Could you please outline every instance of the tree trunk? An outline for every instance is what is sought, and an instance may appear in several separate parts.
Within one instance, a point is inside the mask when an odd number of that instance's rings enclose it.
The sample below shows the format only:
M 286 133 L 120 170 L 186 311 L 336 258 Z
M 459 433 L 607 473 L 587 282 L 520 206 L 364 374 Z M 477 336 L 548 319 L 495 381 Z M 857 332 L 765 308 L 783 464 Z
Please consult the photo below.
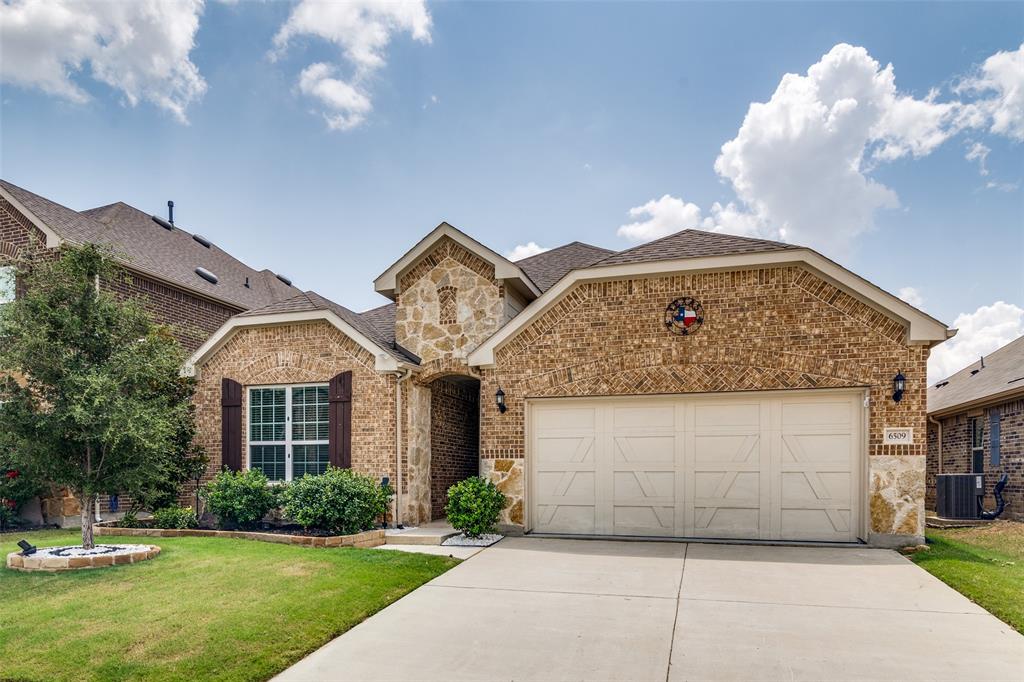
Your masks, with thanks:
M 93 518 L 93 508 L 95 500 L 95 496 L 82 495 L 80 499 L 81 517 L 82 547 L 86 549 L 93 549 L 95 546 L 94 539 Z

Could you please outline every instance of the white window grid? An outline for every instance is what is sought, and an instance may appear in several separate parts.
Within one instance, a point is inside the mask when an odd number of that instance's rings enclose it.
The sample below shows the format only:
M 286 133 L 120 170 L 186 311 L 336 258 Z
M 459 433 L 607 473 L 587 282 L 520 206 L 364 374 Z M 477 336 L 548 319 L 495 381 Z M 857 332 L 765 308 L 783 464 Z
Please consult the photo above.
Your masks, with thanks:
M 295 459 L 294 454 L 295 447 L 306 446 L 327 447 L 329 442 L 328 437 L 328 384 L 318 383 L 292 384 L 253 386 L 248 387 L 248 447 L 246 448 L 247 468 L 252 468 L 253 448 L 264 446 L 283 446 L 285 458 L 284 465 L 284 478 L 274 478 L 273 482 L 289 482 L 294 480 Z M 254 393 L 265 391 L 282 391 L 284 395 L 284 422 L 278 422 L 274 413 L 270 422 L 262 418 L 254 422 Z M 303 409 L 302 419 L 294 419 L 295 395 L 298 389 L 322 389 L 322 401 L 319 394 L 311 404 L 304 400 L 300 405 Z M 271 427 L 281 425 L 282 438 L 276 438 L 276 434 L 271 428 L 270 439 L 266 438 L 266 428 L 260 428 L 260 439 L 253 438 L 254 426 Z M 313 419 L 308 418 L 311 414 L 308 408 L 312 408 Z M 302 437 L 296 438 L 296 433 L 300 433 Z

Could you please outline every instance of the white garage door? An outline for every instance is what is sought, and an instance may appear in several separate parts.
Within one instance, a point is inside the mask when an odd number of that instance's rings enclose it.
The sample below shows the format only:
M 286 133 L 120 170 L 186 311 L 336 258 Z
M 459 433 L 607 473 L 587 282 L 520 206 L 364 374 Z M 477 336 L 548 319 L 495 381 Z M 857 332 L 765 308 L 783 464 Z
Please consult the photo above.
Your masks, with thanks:
M 857 540 L 861 483 L 861 393 L 846 392 L 777 392 L 770 394 L 725 394 L 691 397 L 599 399 L 557 399 L 531 402 L 530 415 L 531 526 L 533 531 L 577 534 L 842 541 Z

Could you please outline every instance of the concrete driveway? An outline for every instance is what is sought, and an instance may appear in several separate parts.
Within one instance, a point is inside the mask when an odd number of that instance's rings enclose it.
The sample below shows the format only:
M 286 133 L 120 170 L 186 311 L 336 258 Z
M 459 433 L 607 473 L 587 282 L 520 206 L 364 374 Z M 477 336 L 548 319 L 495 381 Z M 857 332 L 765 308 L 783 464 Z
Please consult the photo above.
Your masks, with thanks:
M 1024 675 L 1024 637 L 893 551 L 887 550 L 509 538 L 472 558 L 352 629 L 283 673 L 280 680 L 750 680 L 781 679 L 1020 680 Z

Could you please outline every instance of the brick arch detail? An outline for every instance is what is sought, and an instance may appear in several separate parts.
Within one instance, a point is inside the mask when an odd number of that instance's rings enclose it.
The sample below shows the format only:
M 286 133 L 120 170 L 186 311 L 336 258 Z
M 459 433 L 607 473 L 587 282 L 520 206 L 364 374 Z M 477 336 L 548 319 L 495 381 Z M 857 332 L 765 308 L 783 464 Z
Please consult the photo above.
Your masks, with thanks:
M 443 357 L 422 364 L 415 378 L 416 383 L 423 386 L 428 386 L 436 380 L 442 378 L 455 375 L 468 377 L 479 380 L 481 378 L 472 373 L 465 359 Z

